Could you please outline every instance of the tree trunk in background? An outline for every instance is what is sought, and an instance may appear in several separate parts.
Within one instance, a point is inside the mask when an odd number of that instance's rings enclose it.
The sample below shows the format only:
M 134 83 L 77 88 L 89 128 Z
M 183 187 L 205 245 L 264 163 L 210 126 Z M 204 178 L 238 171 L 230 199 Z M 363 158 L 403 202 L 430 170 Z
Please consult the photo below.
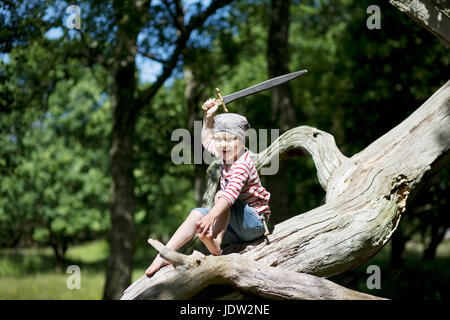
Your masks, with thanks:
M 198 115 L 198 109 L 201 103 L 201 95 L 199 91 L 198 85 L 191 67 L 185 65 L 184 70 L 184 77 L 186 81 L 185 98 L 188 108 L 188 129 L 191 135 L 192 139 L 196 138 L 200 139 L 200 137 L 196 137 L 194 133 L 194 121 L 203 121 Z M 194 195 L 197 206 L 201 208 L 203 194 L 206 186 L 206 180 L 205 174 L 206 170 L 204 164 L 194 164 L 194 187 L 195 193 Z M 191 140 L 192 144 L 195 142 Z
M 288 66 L 290 58 L 289 55 L 289 46 L 288 39 L 290 20 L 290 1 L 282 0 L 271 0 L 270 24 L 267 53 L 268 69 L 269 78 L 279 76 L 290 72 Z M 271 90 L 272 96 L 271 102 L 272 106 L 272 121 L 276 122 L 279 126 L 281 134 L 293 127 L 297 124 L 291 89 L 289 83 L 275 87 Z
M 401 223 L 392 236 L 391 241 L 390 267 L 391 270 L 397 272 L 402 270 L 404 265 L 405 253 L 405 246 L 408 239 L 403 236 L 402 229 Z
M 112 179 L 111 190 L 111 202 L 110 207 L 111 225 L 109 239 L 109 255 L 108 259 L 106 281 L 104 295 L 104 299 L 119 299 L 124 289 L 128 286 L 131 281 L 131 275 L 133 262 L 135 226 L 134 223 L 134 210 L 135 206 L 134 191 L 135 182 L 133 174 L 134 167 L 132 146 L 133 142 L 132 134 L 130 133 L 131 129 L 127 130 L 123 128 L 121 130 L 115 129 L 112 134 L 112 145 L 110 151 L 110 167 Z M 113 111 L 115 122 L 117 126 L 117 113 Z
M 138 24 L 126 24 L 128 19 L 120 19 L 122 12 L 128 12 L 116 7 L 119 22 L 118 24 L 116 49 L 112 71 L 111 100 L 113 126 L 111 135 L 110 158 L 110 171 L 112 176 L 110 209 L 111 225 L 109 239 L 109 253 L 104 294 L 104 299 L 119 299 L 124 291 L 131 282 L 131 276 L 133 261 L 135 228 L 134 221 L 135 201 L 134 194 L 135 180 L 133 174 L 134 167 L 133 140 L 136 115 L 130 110 L 135 110 L 136 74 L 135 60 L 136 54 L 135 49 L 139 28 Z M 132 13 L 127 13 L 132 17 Z
M 289 59 L 289 48 L 288 37 L 290 20 L 289 15 L 290 5 L 290 1 L 282 0 L 271 0 L 270 23 L 267 51 L 268 70 L 269 78 L 273 78 L 290 72 L 288 67 Z M 272 122 L 275 122 L 280 130 L 280 135 L 291 128 L 297 125 L 295 110 L 293 104 L 292 94 L 290 85 L 288 83 L 271 89 Z M 270 176 L 264 178 L 268 191 L 272 194 L 269 204 L 271 208 L 276 210 L 274 216 L 277 221 L 281 221 L 295 214 L 289 211 L 289 195 L 286 180 L 289 174 L 287 166 L 283 166 L 280 162 L 279 170 L 276 175 Z
M 422 259 L 423 261 L 427 261 L 431 260 L 435 258 L 437 248 L 444 239 L 447 228 L 450 226 L 450 220 L 448 216 L 449 209 L 449 201 L 443 200 L 445 204 L 437 207 L 437 212 L 432 212 L 433 216 L 431 224 L 431 238 L 429 243 L 424 252 Z M 446 195 L 441 195 L 444 197 Z
M 201 27 L 207 18 L 225 5 L 229 4 L 231 0 L 215 0 L 204 10 L 190 17 L 189 21 L 186 26 L 184 17 L 185 11 L 180 0 L 176 2 L 177 9 L 174 26 L 178 30 L 176 41 L 171 44 L 174 48 L 170 56 L 163 65 L 163 70 L 154 82 L 146 88 L 138 90 L 136 78 L 136 69 L 137 37 L 149 20 L 154 18 L 149 12 L 151 1 L 145 1 L 113 1 L 114 12 L 113 16 L 116 21 L 115 41 L 113 45 L 115 49 L 111 71 L 112 79 L 110 96 L 111 100 L 113 129 L 110 153 L 110 167 L 112 178 L 111 191 L 112 195 L 111 204 L 110 252 L 108 260 L 108 266 L 104 296 L 105 299 L 119 299 L 126 288 L 130 283 L 133 260 L 135 228 L 134 221 L 135 202 L 134 195 L 135 180 L 133 174 L 134 167 L 133 140 L 137 116 L 143 105 L 150 104 L 155 95 L 172 73 L 175 68 L 192 32 Z
M 431 232 L 431 239 L 429 244 L 425 250 L 423 256 L 422 260 L 425 261 L 429 261 L 434 259 L 436 254 L 436 251 L 438 246 L 442 241 L 444 237 L 446 229 L 447 228 L 439 225 L 433 224 L 432 223 Z

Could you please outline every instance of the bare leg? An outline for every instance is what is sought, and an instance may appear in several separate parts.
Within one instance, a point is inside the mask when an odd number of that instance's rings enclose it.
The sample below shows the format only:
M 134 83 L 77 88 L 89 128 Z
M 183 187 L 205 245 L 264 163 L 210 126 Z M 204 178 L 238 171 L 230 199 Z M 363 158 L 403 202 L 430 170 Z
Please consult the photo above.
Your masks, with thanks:
M 180 248 L 191 239 L 192 239 L 196 232 L 196 223 L 204 216 L 198 211 L 192 210 L 189 215 L 186 219 L 180 226 L 174 234 L 166 245 L 166 247 L 173 250 L 177 250 Z M 166 265 L 170 264 L 167 260 L 163 259 L 158 253 L 158 255 L 146 271 L 146 276 L 151 276 L 161 268 Z

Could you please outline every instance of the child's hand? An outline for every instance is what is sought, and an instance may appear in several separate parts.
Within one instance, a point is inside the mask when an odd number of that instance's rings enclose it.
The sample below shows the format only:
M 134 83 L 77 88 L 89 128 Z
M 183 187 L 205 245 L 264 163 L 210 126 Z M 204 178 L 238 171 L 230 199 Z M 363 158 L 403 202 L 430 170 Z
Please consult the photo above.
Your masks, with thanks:
M 202 108 L 205 107 L 207 108 L 206 114 L 208 118 L 212 117 L 214 114 L 218 109 L 218 104 L 216 99 L 209 99 L 203 104 Z
M 209 214 L 205 215 L 200 221 L 197 222 L 197 233 L 198 233 L 204 236 L 205 235 L 207 234 L 211 227 L 214 222 L 215 218 L 213 215 Z

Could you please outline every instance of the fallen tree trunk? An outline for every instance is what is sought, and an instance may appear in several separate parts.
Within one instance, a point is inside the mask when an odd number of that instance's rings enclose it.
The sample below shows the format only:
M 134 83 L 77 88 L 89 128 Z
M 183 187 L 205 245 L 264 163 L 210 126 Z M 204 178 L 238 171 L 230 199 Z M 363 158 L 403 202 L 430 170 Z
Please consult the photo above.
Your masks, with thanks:
M 183 299 L 191 297 L 193 293 L 199 292 L 207 286 L 220 284 L 225 285 L 232 285 L 246 291 L 255 293 L 265 298 L 276 299 L 303 299 L 352 300 L 356 299 L 373 300 L 380 300 L 381 298 L 347 289 L 328 280 L 301 273 L 269 267 L 257 262 L 249 260 L 236 253 L 222 256 L 206 256 L 196 251 L 192 255 L 187 256 L 168 249 L 158 241 L 150 239 L 149 243 L 160 252 L 161 256 L 173 263 L 175 271 L 171 265 L 158 272 L 165 272 L 165 276 L 159 276 L 159 282 L 154 284 L 147 290 L 136 296 L 130 296 L 131 292 L 140 292 L 133 287 L 129 288 L 128 298 L 145 299 Z M 139 282 L 133 285 L 138 286 Z
M 409 195 L 450 160 L 450 80 L 404 121 L 360 152 L 349 158 L 344 157 L 339 151 L 331 135 L 317 129 L 303 126 L 292 129 L 282 135 L 265 151 L 252 156 L 258 169 L 268 164 L 274 155 L 298 148 L 311 154 L 316 166 L 320 183 L 326 191 L 326 203 L 320 207 L 294 217 L 276 225 L 266 241 L 262 239 L 249 244 L 229 246 L 223 253 L 240 252 L 240 258 L 250 264 L 257 262 L 260 266 L 272 267 L 275 273 L 291 272 L 285 281 L 295 281 L 298 272 L 318 276 L 329 277 L 357 267 L 367 261 L 389 240 L 405 210 Z M 204 278 L 192 283 L 190 292 L 182 285 L 172 283 L 173 279 L 180 279 L 173 268 L 166 267 L 151 278 L 143 277 L 126 290 L 122 299 L 155 298 L 166 297 L 160 293 L 170 291 L 170 296 L 178 296 L 176 291 L 183 291 L 183 298 L 191 297 L 210 284 L 210 280 Z M 209 273 L 219 272 L 221 263 L 210 264 Z M 214 183 L 209 182 L 206 197 L 213 197 Z M 213 163 L 210 167 L 210 177 L 218 176 Z M 184 277 L 199 271 L 194 268 L 189 268 Z M 265 292 L 256 288 L 257 292 L 264 296 Z
M 290 270 L 328 277 L 356 267 L 364 263 L 386 243 L 396 228 L 402 213 L 405 211 L 407 199 L 412 190 L 428 179 L 423 175 L 431 176 L 442 166 L 449 161 L 450 130 L 450 82 L 448 82 L 406 120 L 363 150 L 346 161 L 332 173 L 327 185 L 326 204 L 318 208 L 292 218 L 275 226 L 273 234 L 269 236 L 270 246 L 262 243 L 246 247 L 241 254 L 271 266 L 280 266 Z

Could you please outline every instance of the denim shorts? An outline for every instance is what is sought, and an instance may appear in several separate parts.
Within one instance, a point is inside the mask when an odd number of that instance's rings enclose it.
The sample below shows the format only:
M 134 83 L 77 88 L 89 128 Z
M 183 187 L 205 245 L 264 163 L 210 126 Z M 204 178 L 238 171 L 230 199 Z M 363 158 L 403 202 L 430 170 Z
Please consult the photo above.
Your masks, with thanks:
M 240 242 L 248 242 L 256 239 L 262 236 L 265 231 L 262 219 L 258 213 L 244 201 L 238 198 L 230 208 L 230 219 L 224 236 L 223 241 L 229 244 Z M 194 210 L 200 211 L 204 217 L 209 212 L 210 208 L 195 208 Z

